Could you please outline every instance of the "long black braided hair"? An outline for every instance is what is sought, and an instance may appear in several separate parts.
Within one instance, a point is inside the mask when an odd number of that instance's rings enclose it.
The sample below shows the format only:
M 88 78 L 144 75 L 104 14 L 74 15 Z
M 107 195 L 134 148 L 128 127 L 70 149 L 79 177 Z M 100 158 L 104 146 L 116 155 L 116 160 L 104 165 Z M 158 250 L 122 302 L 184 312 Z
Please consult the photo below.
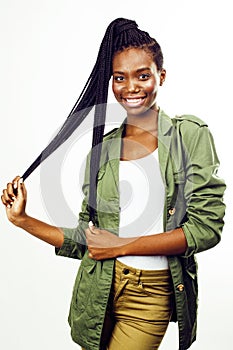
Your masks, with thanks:
M 97 177 L 99 166 L 105 123 L 109 81 L 112 74 L 112 61 L 115 53 L 122 51 L 127 48 L 132 47 L 142 48 L 152 55 L 152 57 L 157 66 L 158 70 L 161 70 L 163 66 L 163 55 L 160 46 L 155 39 L 150 37 L 148 33 L 139 29 L 137 23 L 133 20 L 122 18 L 117 18 L 111 22 L 107 28 L 101 43 L 95 65 L 79 97 L 67 118 L 58 133 L 24 173 L 21 178 L 24 180 L 51 154 L 62 144 L 66 141 L 69 137 L 82 122 L 92 109 L 95 108 L 94 115 L 93 129 L 92 148 L 90 166 L 91 169 L 90 174 L 89 209 L 89 217 L 91 221 L 95 222 L 96 204 L 96 197 Z

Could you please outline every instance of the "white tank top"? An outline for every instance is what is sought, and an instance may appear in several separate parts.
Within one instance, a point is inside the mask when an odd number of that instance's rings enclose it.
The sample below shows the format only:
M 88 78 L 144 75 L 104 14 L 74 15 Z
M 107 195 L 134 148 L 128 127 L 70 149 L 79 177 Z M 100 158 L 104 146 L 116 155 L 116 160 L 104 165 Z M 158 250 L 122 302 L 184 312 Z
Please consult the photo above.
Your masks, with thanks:
M 142 158 L 128 161 L 120 161 L 119 175 L 120 203 L 120 220 L 119 237 L 138 237 L 146 235 L 154 234 L 163 232 L 163 216 L 165 193 L 165 188 L 161 176 L 158 158 L 158 148 L 154 152 Z M 166 256 L 123 256 L 116 259 L 127 265 L 138 269 L 147 270 L 151 270 L 168 269 L 168 262 Z

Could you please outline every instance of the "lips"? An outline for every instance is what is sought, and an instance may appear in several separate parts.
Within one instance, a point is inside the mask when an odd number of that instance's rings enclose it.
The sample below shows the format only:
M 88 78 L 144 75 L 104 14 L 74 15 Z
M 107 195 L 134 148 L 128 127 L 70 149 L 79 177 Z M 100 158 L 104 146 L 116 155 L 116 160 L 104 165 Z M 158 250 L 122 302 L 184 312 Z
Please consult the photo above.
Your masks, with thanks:
M 135 97 L 133 98 L 124 98 L 123 101 L 124 99 L 124 104 L 128 106 L 129 107 L 135 107 L 140 106 L 142 105 L 144 101 L 144 97 L 135 98 Z

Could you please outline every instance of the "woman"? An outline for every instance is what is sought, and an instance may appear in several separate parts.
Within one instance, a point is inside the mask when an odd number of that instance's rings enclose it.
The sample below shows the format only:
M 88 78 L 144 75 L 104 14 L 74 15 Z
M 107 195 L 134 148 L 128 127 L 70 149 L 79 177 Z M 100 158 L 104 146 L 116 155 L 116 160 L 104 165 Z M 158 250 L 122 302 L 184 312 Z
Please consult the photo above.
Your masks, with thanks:
M 166 72 L 163 66 L 163 56 L 159 44 L 145 32 L 140 30 L 134 21 L 118 18 L 108 26 L 93 70 L 81 95 L 59 133 L 20 179 L 18 175 L 3 191 L 2 199 L 9 220 L 26 231 L 56 247 L 56 254 L 82 260 L 74 286 L 69 317 L 72 339 L 87 350 L 108 349 L 146 350 L 158 349 L 170 321 L 178 321 L 180 350 L 188 349 L 196 338 L 197 288 L 197 271 L 195 254 L 215 246 L 220 240 L 225 209 L 223 198 L 226 183 L 216 175 L 219 163 L 211 134 L 205 122 L 194 116 L 186 115 L 170 119 L 156 104 L 157 95 L 166 78 Z M 40 221 L 26 214 L 26 189 L 23 181 L 36 167 L 66 139 L 88 114 L 94 104 L 95 112 L 92 149 L 87 158 L 86 170 L 83 188 L 84 198 L 77 228 L 59 228 Z M 108 85 L 111 76 L 113 93 L 126 112 L 126 118 L 123 124 L 103 137 Z M 135 191 L 140 190 L 139 198 L 133 197 L 128 211 L 125 196 L 127 191 L 121 186 L 125 179 L 133 185 Z M 137 167 L 148 173 L 148 183 L 141 181 L 135 174 Z M 135 214 L 144 204 L 144 209 L 138 219 Z M 147 192 L 149 203 L 142 203 Z

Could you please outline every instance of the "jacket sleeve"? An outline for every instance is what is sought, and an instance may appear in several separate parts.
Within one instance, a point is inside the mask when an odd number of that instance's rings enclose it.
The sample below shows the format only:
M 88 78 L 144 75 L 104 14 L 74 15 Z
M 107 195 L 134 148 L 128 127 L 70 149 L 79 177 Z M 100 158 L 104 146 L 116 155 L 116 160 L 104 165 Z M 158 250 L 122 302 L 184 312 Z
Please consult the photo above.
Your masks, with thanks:
M 62 256 L 79 259 L 82 259 L 87 249 L 85 231 L 88 227 L 89 217 L 88 203 L 89 191 L 90 155 L 90 153 L 87 158 L 86 165 L 84 181 L 82 188 L 83 193 L 84 197 L 79 215 L 78 225 L 76 228 L 72 228 L 60 227 L 63 231 L 64 235 L 64 242 L 61 248 L 55 248 L 56 255 Z
M 223 199 L 226 186 L 224 180 L 218 177 L 219 162 L 211 132 L 206 125 L 201 125 L 195 124 L 195 126 L 190 128 L 190 122 L 184 122 L 183 127 L 183 141 L 186 163 L 186 178 L 184 192 L 187 207 L 186 212 L 186 220 L 182 227 L 186 237 L 188 246 L 185 255 L 187 257 L 199 252 L 212 248 L 220 241 L 222 229 L 224 224 L 225 206 Z M 193 129 L 191 136 L 190 130 Z

